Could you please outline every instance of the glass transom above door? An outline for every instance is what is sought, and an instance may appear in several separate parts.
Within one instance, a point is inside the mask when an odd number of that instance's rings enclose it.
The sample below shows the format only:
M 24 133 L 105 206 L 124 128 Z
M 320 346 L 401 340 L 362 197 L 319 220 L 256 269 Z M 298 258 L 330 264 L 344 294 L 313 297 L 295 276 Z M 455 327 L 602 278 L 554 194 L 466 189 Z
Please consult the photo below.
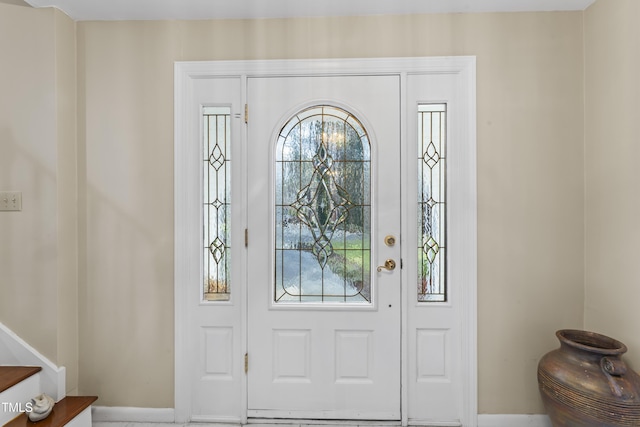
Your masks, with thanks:
M 360 121 L 349 112 L 335 106 L 321 105 L 302 110 L 289 119 L 280 132 L 277 140 L 275 158 L 275 283 L 273 297 L 275 303 L 336 303 L 369 304 L 371 300 L 371 155 L 369 138 Z

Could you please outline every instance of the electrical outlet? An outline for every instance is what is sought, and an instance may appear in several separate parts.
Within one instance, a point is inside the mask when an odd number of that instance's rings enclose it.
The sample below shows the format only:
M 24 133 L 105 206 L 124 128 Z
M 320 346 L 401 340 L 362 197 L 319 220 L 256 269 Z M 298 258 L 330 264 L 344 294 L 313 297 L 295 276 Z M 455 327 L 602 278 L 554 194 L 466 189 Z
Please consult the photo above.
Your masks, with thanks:
M 22 211 L 22 193 L 15 191 L 0 191 L 0 211 Z

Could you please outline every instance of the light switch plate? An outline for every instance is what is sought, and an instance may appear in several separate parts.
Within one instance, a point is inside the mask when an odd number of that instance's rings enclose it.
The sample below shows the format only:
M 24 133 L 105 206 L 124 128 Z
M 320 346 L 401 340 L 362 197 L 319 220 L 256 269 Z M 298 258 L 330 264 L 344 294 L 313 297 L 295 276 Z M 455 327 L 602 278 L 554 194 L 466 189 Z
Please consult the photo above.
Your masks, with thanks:
M 0 191 L 0 211 L 22 211 L 22 193 L 18 191 Z

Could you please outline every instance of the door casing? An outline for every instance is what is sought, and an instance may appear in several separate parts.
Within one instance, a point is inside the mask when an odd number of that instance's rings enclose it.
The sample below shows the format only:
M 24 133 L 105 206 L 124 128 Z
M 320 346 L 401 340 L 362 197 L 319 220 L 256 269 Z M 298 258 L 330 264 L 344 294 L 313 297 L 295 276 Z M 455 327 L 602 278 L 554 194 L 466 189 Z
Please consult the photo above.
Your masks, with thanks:
M 237 243 L 234 258 L 238 272 L 231 301 L 214 306 L 228 318 L 226 327 L 234 343 L 230 348 L 229 375 L 237 384 L 219 393 L 240 404 L 232 407 L 221 402 L 220 407 L 196 410 L 193 382 L 194 349 L 198 353 L 198 332 L 193 331 L 199 317 L 193 314 L 193 304 L 206 309 L 212 305 L 199 300 L 201 235 L 199 174 L 194 174 L 194 166 L 199 167 L 199 131 L 194 119 L 200 108 L 203 91 L 213 104 L 232 105 L 234 119 L 243 120 L 242 108 L 246 100 L 246 81 L 249 76 L 288 76 L 394 74 L 401 76 L 402 145 L 407 143 L 407 104 L 405 94 L 408 82 L 412 76 L 452 75 L 456 82 L 455 101 L 461 108 L 456 120 L 456 137 L 464 147 L 460 163 L 461 173 L 458 184 L 461 191 L 457 198 L 466 245 L 459 253 L 464 292 L 461 302 L 459 356 L 461 376 L 465 378 L 459 393 L 459 420 L 446 425 L 477 426 L 477 241 L 475 107 L 475 57 L 444 57 L 440 58 L 397 58 L 318 60 L 238 61 L 180 62 L 175 63 L 174 213 L 175 251 L 175 422 L 192 421 L 247 422 L 247 389 L 242 363 L 247 346 L 246 277 L 247 262 L 241 238 L 236 236 Z M 408 332 L 406 317 L 410 303 L 407 297 L 402 300 L 402 385 L 408 384 Z M 425 418 L 410 417 L 408 387 L 403 385 L 401 399 L 402 424 L 445 425 Z M 234 186 L 246 188 L 246 165 L 236 165 Z M 242 159 L 246 156 L 246 127 L 239 126 L 237 131 L 240 142 L 237 150 Z M 246 196 L 234 201 L 238 208 L 237 222 L 246 224 L 246 216 L 241 213 L 247 202 Z M 413 228 L 403 220 L 402 233 L 411 233 Z M 408 284 L 406 268 L 402 272 L 402 283 Z M 237 85 L 237 93 L 231 93 L 229 82 Z

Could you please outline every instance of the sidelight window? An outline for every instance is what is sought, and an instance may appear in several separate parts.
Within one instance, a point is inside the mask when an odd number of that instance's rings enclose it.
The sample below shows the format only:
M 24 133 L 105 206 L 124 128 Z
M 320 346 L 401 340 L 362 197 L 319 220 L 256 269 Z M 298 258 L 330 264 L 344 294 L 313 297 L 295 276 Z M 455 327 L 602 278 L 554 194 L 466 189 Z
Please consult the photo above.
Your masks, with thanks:
M 446 276 L 446 141 L 446 104 L 423 104 L 418 106 L 418 246 L 418 301 L 423 302 L 435 301 L 440 302 L 447 300 Z
M 229 107 L 203 107 L 203 166 L 203 190 L 203 231 L 204 255 L 203 264 L 204 276 L 203 299 L 209 301 L 227 301 L 230 297 L 230 253 L 231 185 L 230 180 L 231 174 L 230 121 L 231 111 Z

